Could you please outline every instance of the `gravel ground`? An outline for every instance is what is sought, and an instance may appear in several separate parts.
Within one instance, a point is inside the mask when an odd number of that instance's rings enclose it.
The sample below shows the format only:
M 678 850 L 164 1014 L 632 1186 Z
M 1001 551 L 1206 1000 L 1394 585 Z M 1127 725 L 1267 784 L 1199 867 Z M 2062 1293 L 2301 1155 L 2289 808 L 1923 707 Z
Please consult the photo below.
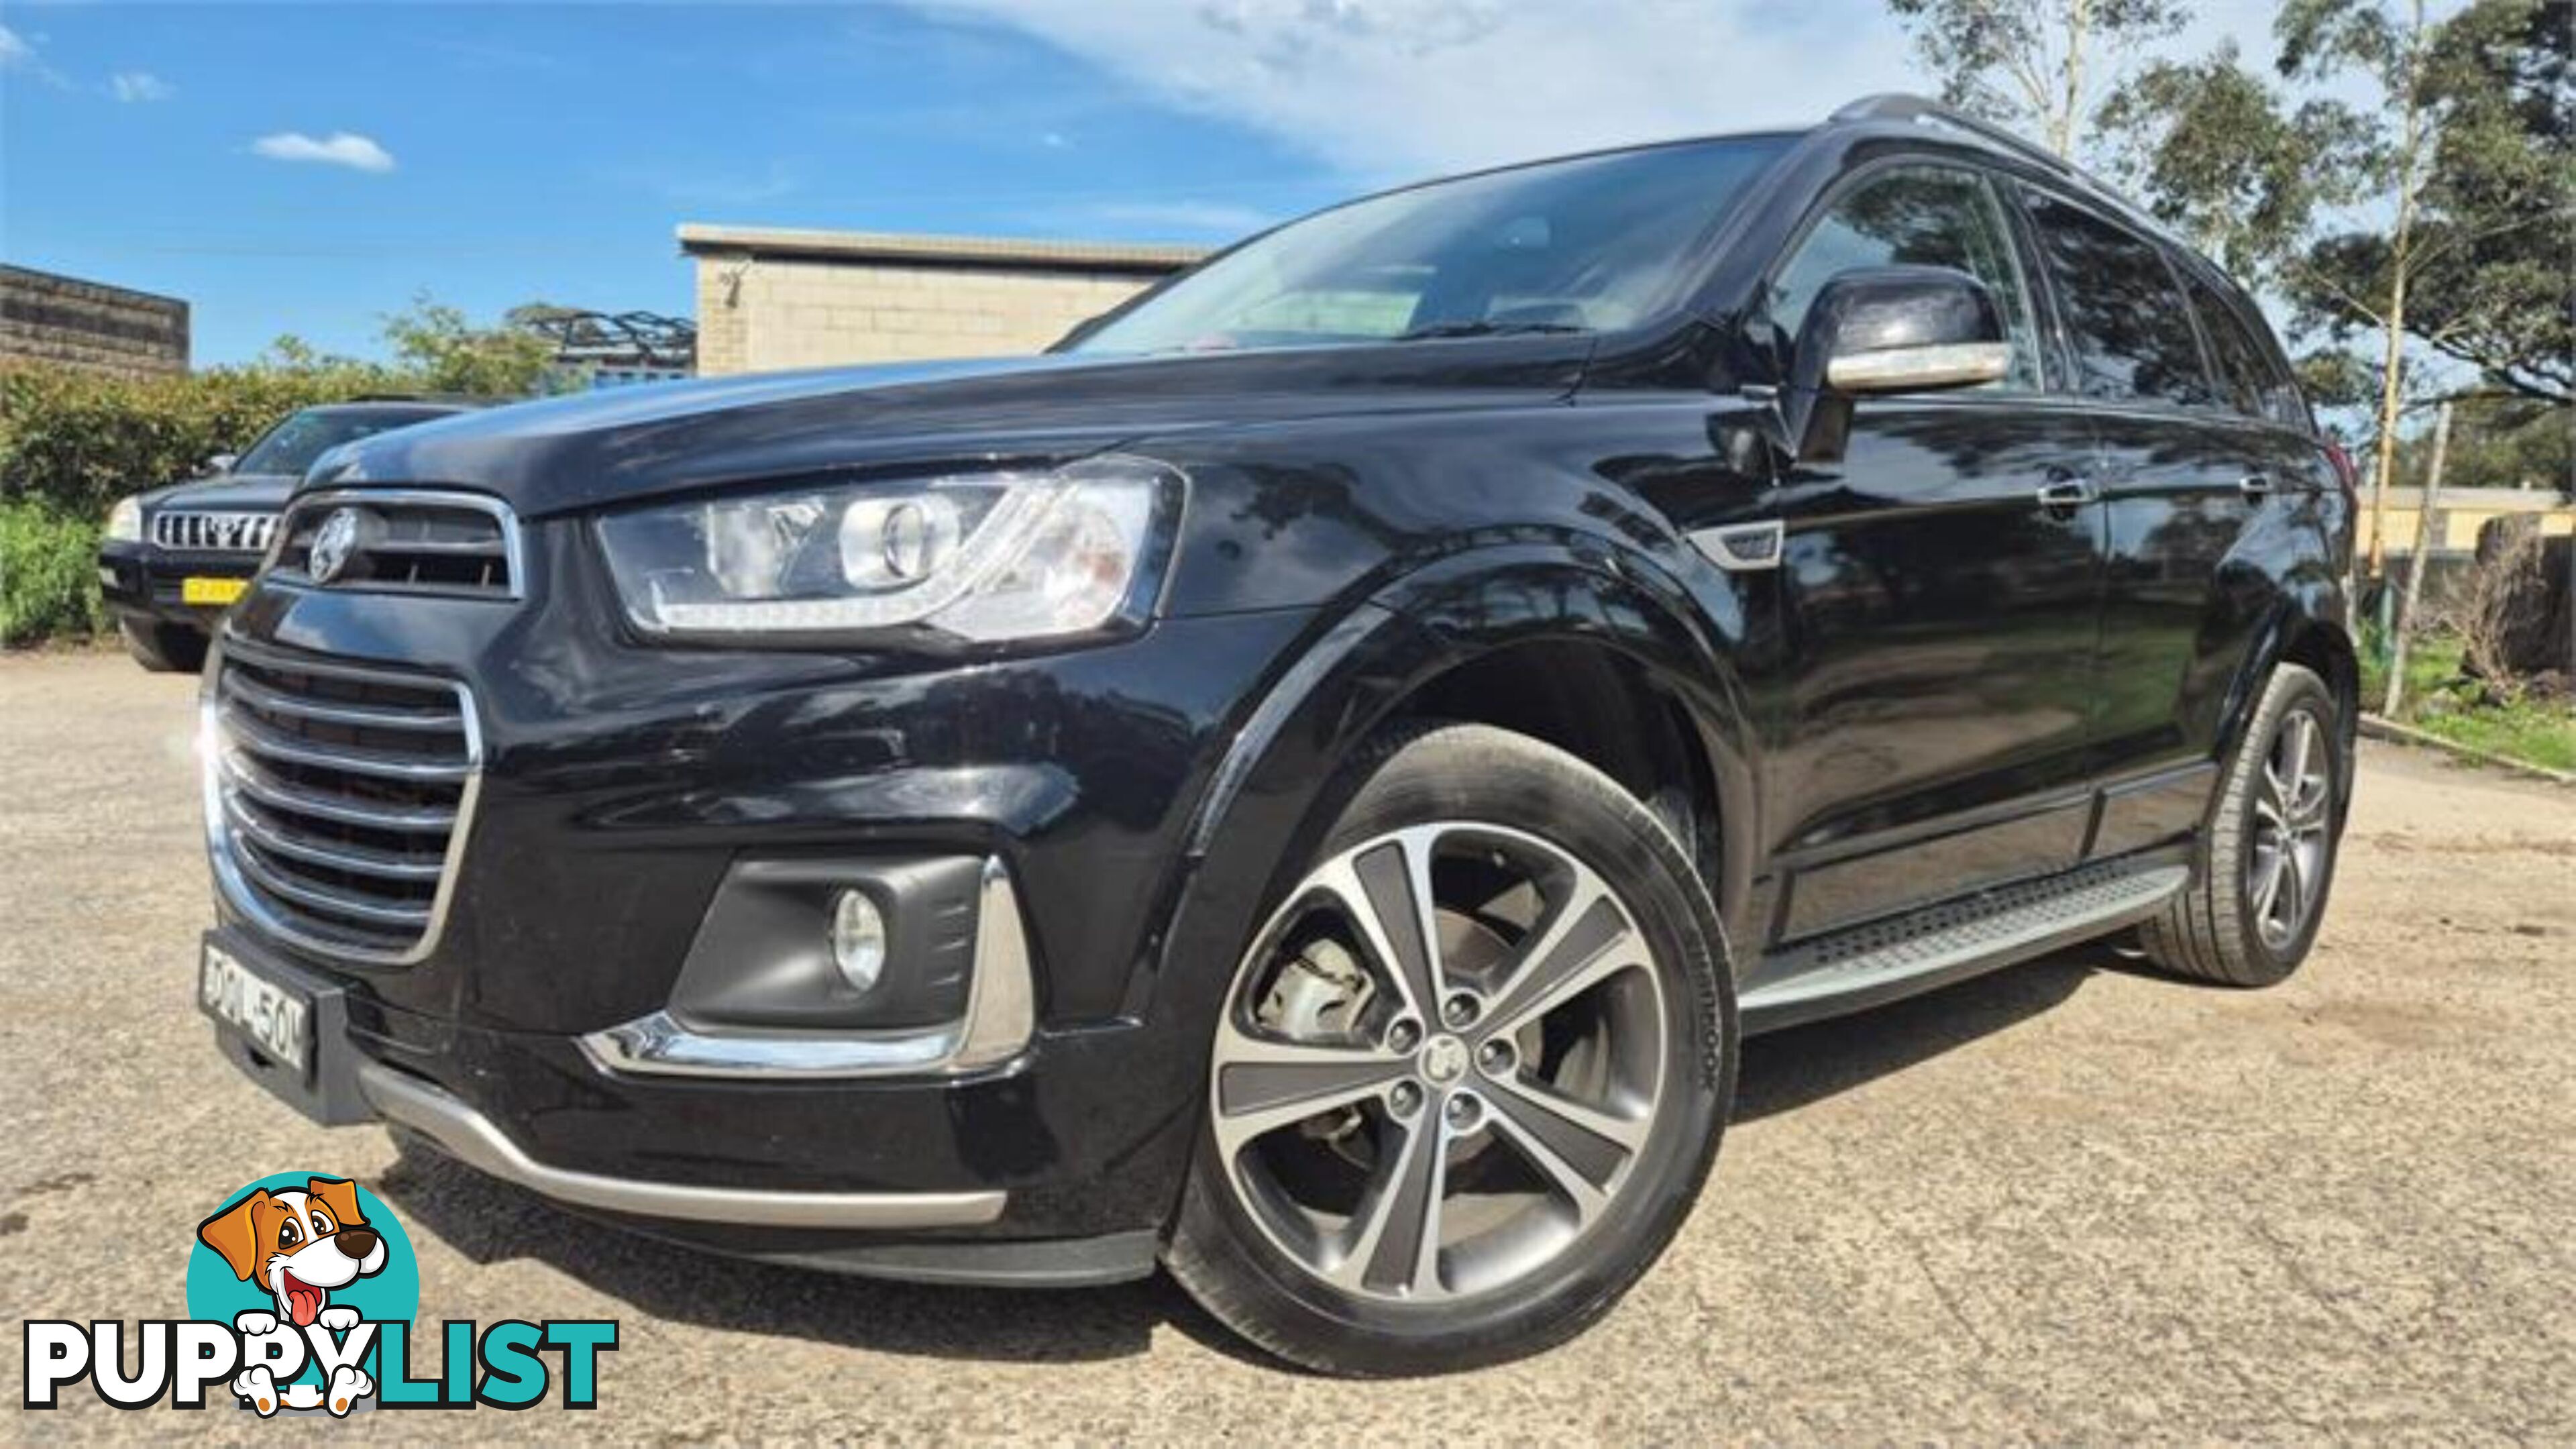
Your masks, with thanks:
M 1710 1190 L 1669 1254 L 1610 1320 L 1536 1361 L 1428 1383 L 1345 1386 L 1286 1373 L 1241 1353 L 1167 1282 L 1044 1296 L 887 1286 L 728 1263 L 590 1226 L 461 1168 L 396 1156 L 381 1131 L 309 1128 L 222 1064 L 191 1004 L 195 934 L 208 913 L 190 758 L 191 681 L 142 675 L 119 657 L 0 658 L 0 1062 L 0 1317 L 180 1317 L 192 1227 L 242 1181 L 283 1167 L 354 1173 L 393 1201 L 418 1248 L 424 1317 L 619 1317 L 598 1413 L 416 1415 L 348 1426 L 366 1437 L 877 1438 L 1913 1440 L 2316 1439 L 2576 1441 L 2576 795 L 2370 745 L 2339 887 L 2317 954 L 2290 985 L 2246 995 L 2141 975 L 2107 947 L 2072 952 L 1864 1017 L 1756 1041 L 1746 1052 L 1741 1108 Z M 84 1390 L 21 1437 L 265 1436 L 249 1419 L 110 1413 Z

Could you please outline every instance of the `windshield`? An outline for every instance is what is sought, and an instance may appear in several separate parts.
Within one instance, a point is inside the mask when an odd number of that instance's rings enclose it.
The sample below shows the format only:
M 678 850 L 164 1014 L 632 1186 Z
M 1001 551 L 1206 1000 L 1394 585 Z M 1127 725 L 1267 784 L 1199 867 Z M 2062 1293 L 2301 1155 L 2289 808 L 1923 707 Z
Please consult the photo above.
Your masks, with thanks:
M 409 409 L 313 410 L 294 413 L 267 432 L 233 467 L 234 473 L 301 476 L 316 458 L 333 447 L 381 432 L 444 415 L 438 411 Z
M 1193 272 L 1071 345 L 1070 351 L 1130 353 L 1315 345 L 1528 331 L 1609 331 L 1636 324 L 1666 302 L 1694 248 L 1748 180 L 1785 147 L 1782 138 L 1754 137 L 1672 145 L 1544 163 L 1447 181 L 1358 201 L 1289 224 Z

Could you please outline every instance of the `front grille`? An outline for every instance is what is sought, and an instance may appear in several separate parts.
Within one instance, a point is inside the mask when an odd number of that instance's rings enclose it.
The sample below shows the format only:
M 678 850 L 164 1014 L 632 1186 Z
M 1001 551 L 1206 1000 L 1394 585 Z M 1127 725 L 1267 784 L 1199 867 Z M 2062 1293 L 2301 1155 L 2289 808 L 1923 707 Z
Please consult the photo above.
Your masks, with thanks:
M 208 697 L 207 805 L 210 846 L 217 877 L 234 904 L 263 928 L 289 942 L 347 959 L 400 964 L 420 959 L 433 945 L 475 797 L 481 754 L 469 691 L 450 681 L 272 654 L 227 640 Z
M 153 542 L 164 550 L 258 554 L 266 551 L 277 523 L 277 515 L 267 512 L 214 512 L 164 511 L 154 514 L 152 532 Z
M 290 582 L 344 589 L 515 598 L 521 585 L 515 521 L 505 505 L 480 495 L 419 490 L 360 490 L 317 494 L 299 499 L 290 508 L 273 574 Z M 353 541 L 325 577 L 316 577 L 313 556 L 316 539 L 335 515 L 350 515 Z

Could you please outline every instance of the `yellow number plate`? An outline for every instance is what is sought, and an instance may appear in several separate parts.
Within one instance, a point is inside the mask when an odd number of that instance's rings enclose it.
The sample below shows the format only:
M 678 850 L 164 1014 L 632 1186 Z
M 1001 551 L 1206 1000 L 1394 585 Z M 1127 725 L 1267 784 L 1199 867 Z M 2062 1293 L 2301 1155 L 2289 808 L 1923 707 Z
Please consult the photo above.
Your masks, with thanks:
M 234 602 L 246 591 L 248 580 L 233 578 L 187 577 L 182 581 L 182 598 L 184 603 L 192 605 L 226 606 Z

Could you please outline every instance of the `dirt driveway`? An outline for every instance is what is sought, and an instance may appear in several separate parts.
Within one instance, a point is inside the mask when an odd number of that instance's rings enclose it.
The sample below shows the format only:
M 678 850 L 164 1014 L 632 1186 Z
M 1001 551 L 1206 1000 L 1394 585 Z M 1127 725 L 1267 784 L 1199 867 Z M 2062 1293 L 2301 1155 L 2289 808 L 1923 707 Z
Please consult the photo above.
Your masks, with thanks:
M 195 935 L 207 912 L 190 751 L 192 681 L 143 676 L 119 657 L 0 658 L 0 1277 L 0 1317 L 178 1317 L 193 1225 L 244 1180 L 287 1168 L 358 1174 L 394 1202 L 418 1247 L 424 1317 L 623 1319 L 596 1413 L 413 1415 L 348 1431 L 374 1437 L 1273 1439 L 1381 1441 L 2377 1438 L 2576 1441 L 2576 795 L 2370 747 L 2341 883 L 2316 957 L 2289 986 L 2247 995 L 2143 976 L 2103 948 L 2063 955 L 1869 1016 L 1757 1041 L 1746 1054 L 1741 1109 L 1710 1192 L 1668 1256 L 1611 1319 L 1569 1347 L 1525 1364 L 1436 1382 L 1353 1386 L 1310 1380 L 1242 1356 L 1167 1283 L 1047 1296 L 893 1287 L 720 1262 L 593 1227 L 455 1166 L 397 1158 L 380 1131 L 308 1128 L 221 1063 L 191 1005 Z M 21 1419 L 12 1438 L 254 1434 L 246 1418 L 110 1413 L 84 1390 L 49 1420 Z

